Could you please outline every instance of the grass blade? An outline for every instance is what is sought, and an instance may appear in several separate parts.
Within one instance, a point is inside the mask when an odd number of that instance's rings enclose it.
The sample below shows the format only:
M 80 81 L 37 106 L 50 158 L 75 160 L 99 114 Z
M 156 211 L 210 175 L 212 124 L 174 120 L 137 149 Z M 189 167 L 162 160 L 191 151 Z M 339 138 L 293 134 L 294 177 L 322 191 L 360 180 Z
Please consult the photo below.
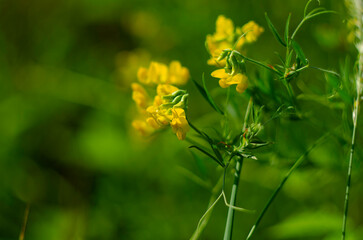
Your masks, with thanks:
M 307 65 L 308 63 L 306 58 L 301 47 L 300 46 L 296 41 L 292 40 L 292 46 L 298 58 L 303 64 L 303 65 Z

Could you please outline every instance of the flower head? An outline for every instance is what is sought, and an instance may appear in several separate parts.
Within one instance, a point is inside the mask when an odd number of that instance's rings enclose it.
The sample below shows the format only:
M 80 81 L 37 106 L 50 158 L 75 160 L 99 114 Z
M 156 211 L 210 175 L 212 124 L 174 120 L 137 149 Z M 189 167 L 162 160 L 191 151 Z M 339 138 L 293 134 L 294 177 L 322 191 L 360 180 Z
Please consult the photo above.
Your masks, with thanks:
M 243 46 L 247 43 L 251 43 L 257 40 L 257 39 L 262 33 L 265 30 L 253 21 L 248 22 L 248 23 L 241 27 L 234 27 L 232 20 L 221 15 L 217 17 L 216 26 L 216 32 L 212 35 L 207 35 L 206 40 L 206 46 L 211 56 L 207 63 L 210 65 L 223 66 L 227 63 L 224 59 L 218 59 L 223 50 L 237 48 L 235 49 L 241 50 Z M 246 34 L 243 36 L 241 35 Z
M 169 66 L 169 68 L 164 64 L 156 62 L 151 62 L 149 68 L 139 68 L 137 75 L 140 83 L 150 86 L 156 85 L 155 93 L 156 91 L 153 101 L 150 101 L 147 92 L 141 84 L 137 83 L 133 83 L 132 86 L 133 92 L 132 97 L 138 107 L 142 120 L 137 120 L 133 121 L 132 126 L 144 136 L 149 135 L 157 130 L 171 126 L 180 141 L 184 139 L 189 128 L 188 122 L 185 117 L 185 109 L 187 106 L 187 101 L 188 95 L 186 91 L 181 89 L 171 84 L 185 84 L 189 78 L 189 70 L 181 65 L 179 61 L 172 61 Z
M 172 61 L 169 66 L 162 63 L 156 62 L 151 62 L 148 68 L 140 67 L 138 70 L 137 75 L 139 82 L 146 85 L 169 84 L 182 85 L 186 84 L 189 79 L 189 70 L 181 65 L 179 61 Z
M 237 29 L 237 33 L 243 34 L 241 33 L 246 33 L 246 35 L 244 37 L 247 43 L 251 43 L 257 41 L 257 38 L 264 32 L 264 28 L 263 28 L 258 25 L 253 21 L 249 21 L 247 24 L 243 25 L 241 29 Z

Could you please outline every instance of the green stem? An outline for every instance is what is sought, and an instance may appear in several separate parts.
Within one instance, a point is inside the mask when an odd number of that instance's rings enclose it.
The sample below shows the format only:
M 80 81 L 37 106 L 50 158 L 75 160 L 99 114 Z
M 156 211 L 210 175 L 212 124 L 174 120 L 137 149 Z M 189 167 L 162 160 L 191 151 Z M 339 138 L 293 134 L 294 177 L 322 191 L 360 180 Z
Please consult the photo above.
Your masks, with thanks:
M 223 240 L 228 240 L 232 239 L 234 216 L 234 209 L 231 207 L 237 205 L 236 204 L 237 194 L 239 181 L 243 163 L 243 158 L 238 156 L 235 169 L 234 180 L 234 182 L 232 187 L 230 205 L 228 212 L 225 230 L 224 236 Z
M 232 238 L 233 229 L 234 215 L 234 210 L 233 206 L 237 205 L 236 204 L 237 194 L 238 190 L 238 186 L 243 163 L 243 159 L 242 157 L 238 157 L 236 162 L 234 178 L 234 182 L 232 188 L 230 200 L 228 212 L 227 217 L 224 235 L 224 240 L 231 240 Z M 248 104 L 245 115 L 243 127 L 242 131 L 246 131 L 245 130 L 247 126 L 248 116 L 249 116 L 252 105 L 252 97 L 251 97 Z
M 352 139 L 350 153 L 348 168 L 347 177 L 346 190 L 345 194 L 344 211 L 342 229 L 342 240 L 345 240 L 346 230 L 346 225 L 348 213 L 349 196 L 350 192 L 351 183 L 352 165 L 354 152 L 356 135 L 357 128 L 357 124 L 359 109 L 360 94 L 358 92 L 357 98 L 354 105 L 355 105 L 353 111 L 353 126 Z
M 275 198 L 282 188 L 287 180 L 292 173 L 303 161 L 308 154 L 316 147 L 321 144 L 330 133 L 326 133 L 311 145 L 304 153 L 304 154 L 299 157 L 294 164 L 286 174 L 284 178 L 282 180 L 279 185 L 275 190 L 266 204 L 257 219 L 255 223 L 251 229 L 246 239 L 247 240 L 251 239 L 252 236 L 269 207 L 272 203 Z
M 291 40 L 294 39 L 295 36 L 300 28 L 307 19 L 304 17 L 304 18 L 299 24 L 293 33 L 291 37 Z

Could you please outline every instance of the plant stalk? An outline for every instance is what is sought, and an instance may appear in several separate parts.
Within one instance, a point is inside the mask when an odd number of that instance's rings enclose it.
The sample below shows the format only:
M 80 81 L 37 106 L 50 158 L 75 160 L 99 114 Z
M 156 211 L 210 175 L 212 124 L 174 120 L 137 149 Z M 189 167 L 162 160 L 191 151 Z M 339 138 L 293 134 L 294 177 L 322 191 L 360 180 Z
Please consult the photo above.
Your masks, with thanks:
M 352 141 L 351 146 L 349 160 L 347 176 L 346 190 L 345 194 L 344 209 L 343 221 L 342 230 L 342 240 L 345 240 L 346 232 L 346 225 L 348 213 L 349 197 L 351 185 L 351 181 L 352 165 L 354 152 L 355 144 L 356 133 L 357 127 L 357 123 L 359 107 L 359 97 L 355 102 L 355 106 L 353 111 L 353 115 L 355 115 L 353 123 Z
M 242 157 L 238 157 L 236 162 L 234 178 L 231 194 L 228 212 L 227 217 L 224 235 L 224 240 L 231 240 L 232 238 L 233 229 L 234 215 L 234 211 L 233 206 L 237 205 L 236 204 L 238 188 L 241 173 L 243 164 L 243 159 Z M 245 115 L 243 127 L 242 131 L 244 132 L 247 126 L 248 116 L 249 116 L 252 105 L 252 97 L 251 97 L 248 104 Z

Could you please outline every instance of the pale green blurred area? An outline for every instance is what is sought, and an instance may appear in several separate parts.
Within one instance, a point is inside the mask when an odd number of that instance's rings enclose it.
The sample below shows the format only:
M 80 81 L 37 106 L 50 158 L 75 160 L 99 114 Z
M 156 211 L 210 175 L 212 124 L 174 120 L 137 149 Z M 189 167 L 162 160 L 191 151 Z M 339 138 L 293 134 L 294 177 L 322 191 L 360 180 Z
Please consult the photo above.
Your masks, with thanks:
M 250 1 L 184 0 L 175 1 L 147 0 L 120 1 L 113 0 L 49 1 L 1 0 L 0 5 L 0 239 L 17 239 L 21 229 L 26 203 L 31 204 L 25 239 L 49 240 L 80 239 L 189 239 L 208 204 L 210 192 L 191 180 L 180 168 L 187 169 L 206 181 L 215 183 L 220 174 L 214 162 L 201 156 L 203 165 L 194 159 L 186 142 L 180 142 L 171 131 L 166 131 L 149 141 L 139 139 L 130 127 L 135 111 L 128 85 L 134 80 L 119 75 L 119 52 L 144 50 L 155 60 L 166 62 L 176 59 L 189 68 L 193 78 L 199 80 L 203 72 L 210 73 L 214 68 L 206 65 L 208 55 L 204 46 L 205 36 L 214 32 L 215 20 L 219 14 L 224 14 L 240 26 L 252 19 L 265 28 L 265 32 L 257 43 L 249 47 L 247 55 L 268 62 L 277 62 L 274 52 L 282 50 L 267 28 L 264 16 L 266 11 L 279 30 L 283 30 L 288 13 L 292 13 L 291 25 L 296 26 L 301 18 L 305 1 L 261 0 Z M 268 212 L 256 235 L 256 239 L 338 239 L 340 230 L 345 184 L 345 173 L 349 144 L 331 137 L 323 146 L 313 151 L 301 169 L 294 173 Z M 265 136 L 276 142 L 268 151 L 261 152 L 259 161 L 245 161 L 238 199 L 238 205 L 259 212 L 292 163 L 327 129 L 331 129 L 341 124 L 341 112 L 306 101 L 304 108 L 319 114 L 316 118 L 325 129 L 314 127 L 303 122 L 282 121 L 276 130 L 274 124 L 266 128 Z M 338 15 L 321 16 L 305 25 L 297 37 L 312 65 L 336 70 L 347 54 L 353 56 L 352 49 L 346 41 L 345 10 L 341 1 L 320 1 L 324 7 L 337 11 Z M 348 239 L 360 240 L 363 233 L 363 187 L 361 163 L 363 130 L 359 130 L 356 149 L 348 226 Z M 185 87 L 190 93 L 190 112 L 197 125 L 207 128 L 219 123 L 219 118 L 197 92 L 191 82 Z M 210 222 L 200 239 L 222 239 L 227 208 L 220 202 L 216 207 Z M 301 81 L 312 93 L 323 93 L 325 85 L 323 75 L 313 70 L 301 76 Z M 256 218 L 256 214 L 236 213 L 235 239 L 243 239 Z M 209 78 L 210 89 L 217 87 L 217 82 Z M 233 181 L 228 177 L 227 186 Z

